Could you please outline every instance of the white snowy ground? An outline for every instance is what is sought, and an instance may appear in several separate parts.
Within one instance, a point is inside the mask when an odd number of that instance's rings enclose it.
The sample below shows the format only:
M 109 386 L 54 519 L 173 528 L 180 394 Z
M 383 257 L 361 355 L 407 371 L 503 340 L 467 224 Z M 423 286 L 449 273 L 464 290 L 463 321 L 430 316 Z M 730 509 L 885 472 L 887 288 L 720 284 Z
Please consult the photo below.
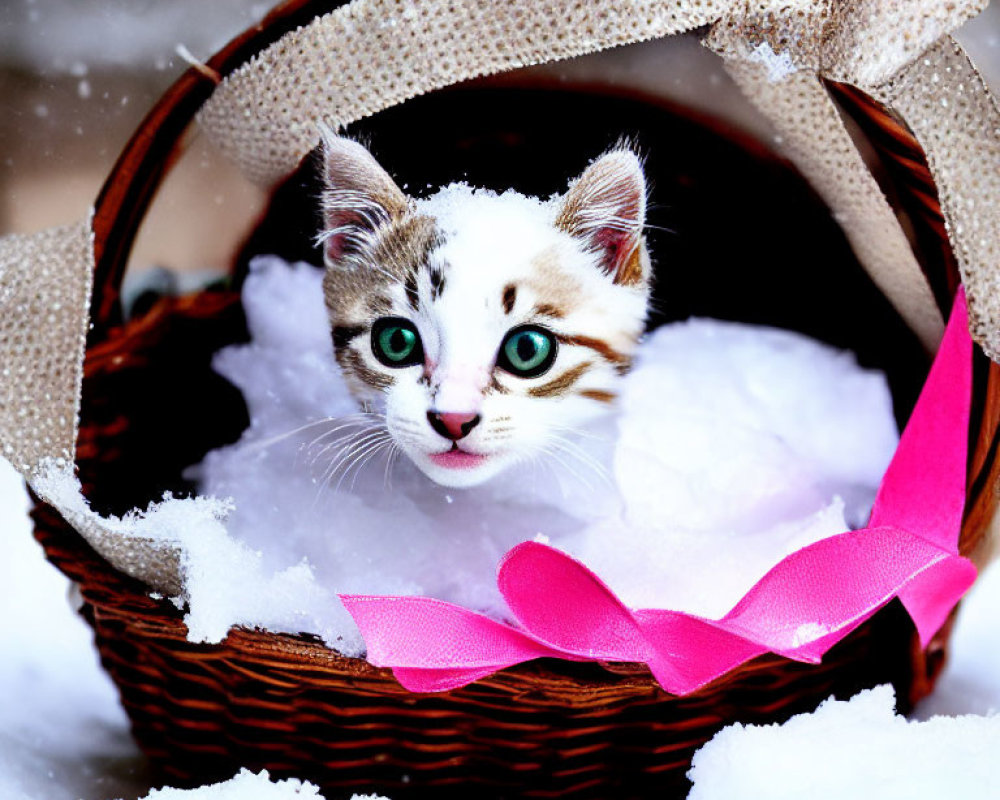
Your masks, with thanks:
M 19 476 L 4 462 L 0 461 L 0 670 L 0 798 L 6 800 L 103 800 L 140 797 L 149 787 L 142 775 L 143 762 L 129 736 L 126 717 L 118 706 L 116 691 L 98 666 L 89 629 L 70 606 L 69 582 L 45 561 L 40 546 L 34 541 L 27 516 L 28 500 Z
M 126 718 L 117 705 L 116 693 L 98 666 L 91 644 L 90 631 L 71 608 L 67 581 L 44 561 L 40 547 L 34 542 L 26 515 L 27 499 L 19 479 L 6 464 L 0 462 L 0 654 L 0 798 L 6 800 L 136 800 L 152 790 L 142 759 L 129 737 Z M 965 603 L 953 641 L 951 661 L 935 694 L 917 712 L 920 719 L 936 714 L 984 714 L 1000 709 L 1000 628 L 995 621 L 1000 602 L 1000 565 L 986 571 Z M 270 784 L 264 778 L 244 775 L 233 786 L 207 789 L 195 796 L 185 793 L 153 793 L 148 800 L 253 800 L 319 797 L 311 787 L 292 783 Z M 756 741 L 739 741 L 729 737 L 725 759 L 702 758 L 702 774 L 739 776 L 741 754 L 752 753 Z M 856 707 L 857 715 L 876 711 L 886 732 L 883 753 L 902 752 L 888 740 L 901 728 L 874 701 Z M 812 747 L 810 758 L 827 748 L 840 731 L 847 735 L 850 727 L 828 717 L 819 745 Z M 768 792 L 765 778 L 764 790 L 753 794 L 710 794 L 707 784 L 701 797 L 784 797 L 777 788 Z M 808 721 L 796 723 L 799 731 L 810 730 Z M 927 798 L 939 799 L 927 783 Z M 841 710 L 841 717 L 850 721 L 851 712 Z M 983 727 L 982 719 L 967 724 Z M 901 795 L 918 800 L 922 794 Z M 960 720 L 952 729 L 963 731 Z M 994 735 L 1000 726 L 991 724 Z

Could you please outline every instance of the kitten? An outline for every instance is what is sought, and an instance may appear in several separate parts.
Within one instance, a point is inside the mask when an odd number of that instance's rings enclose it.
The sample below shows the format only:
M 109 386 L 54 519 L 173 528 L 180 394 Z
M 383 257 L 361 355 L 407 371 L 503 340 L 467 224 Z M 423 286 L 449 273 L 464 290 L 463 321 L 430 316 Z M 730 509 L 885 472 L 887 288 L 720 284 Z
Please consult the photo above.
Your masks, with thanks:
M 426 475 L 441 485 L 458 487 L 479 484 L 513 464 L 543 454 L 561 436 L 605 413 L 615 401 L 617 384 L 629 368 L 645 323 L 652 270 L 643 235 L 646 187 L 640 161 L 632 151 L 617 147 L 593 162 L 560 198 L 544 201 L 510 192 L 501 195 L 453 183 L 426 199 L 409 199 L 361 144 L 327 133 L 324 138 L 326 192 L 323 197 L 324 292 L 337 361 L 352 391 L 364 408 L 382 412 L 393 440 Z

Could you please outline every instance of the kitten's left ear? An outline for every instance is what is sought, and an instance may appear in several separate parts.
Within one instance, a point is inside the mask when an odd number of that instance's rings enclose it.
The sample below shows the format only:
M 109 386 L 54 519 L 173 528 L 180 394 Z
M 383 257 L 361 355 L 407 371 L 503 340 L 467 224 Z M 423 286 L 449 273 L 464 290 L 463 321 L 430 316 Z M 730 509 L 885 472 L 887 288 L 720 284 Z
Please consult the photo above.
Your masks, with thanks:
M 635 153 L 620 147 L 607 153 L 592 163 L 572 184 L 560 203 L 555 223 L 556 227 L 579 239 L 589 251 L 596 253 L 605 272 L 613 276 L 616 283 L 639 286 L 649 279 L 649 260 L 645 253 L 642 238 L 646 207 L 646 187 L 641 163 Z

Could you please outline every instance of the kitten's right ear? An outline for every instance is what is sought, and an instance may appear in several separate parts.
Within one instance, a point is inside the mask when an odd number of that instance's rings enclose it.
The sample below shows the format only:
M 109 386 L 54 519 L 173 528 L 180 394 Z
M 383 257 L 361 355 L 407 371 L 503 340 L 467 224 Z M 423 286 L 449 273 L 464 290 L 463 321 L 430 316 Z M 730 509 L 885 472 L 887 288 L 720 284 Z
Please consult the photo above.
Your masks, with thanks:
M 601 268 L 618 283 L 626 285 L 641 285 L 649 283 L 649 260 L 643 244 L 643 232 L 646 208 L 646 187 L 641 161 L 633 151 L 625 146 L 618 146 L 597 159 L 572 184 L 559 204 L 555 223 L 557 227 L 581 241 L 586 248 L 597 256 Z
M 364 146 L 354 141 L 337 135 L 326 126 L 321 126 L 325 189 L 322 199 L 325 231 L 319 236 L 324 248 L 324 260 L 328 267 L 337 264 L 347 255 L 362 249 L 373 240 L 377 229 L 395 219 L 403 216 L 409 208 L 408 198 Z

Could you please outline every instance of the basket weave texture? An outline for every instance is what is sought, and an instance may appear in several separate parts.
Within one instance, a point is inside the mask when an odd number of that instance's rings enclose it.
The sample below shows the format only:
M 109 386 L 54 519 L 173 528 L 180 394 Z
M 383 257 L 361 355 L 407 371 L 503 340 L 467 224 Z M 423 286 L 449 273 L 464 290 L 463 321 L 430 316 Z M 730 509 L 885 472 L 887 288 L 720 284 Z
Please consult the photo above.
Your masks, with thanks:
M 821 665 L 803 665 L 773 656 L 757 659 L 687 698 L 666 696 L 643 666 L 539 661 L 503 671 L 462 689 L 435 695 L 409 695 L 387 671 L 339 656 L 313 639 L 238 629 L 217 647 L 188 643 L 181 610 L 109 567 L 51 508 L 40 504 L 34 511 L 37 537 L 54 563 L 79 585 L 103 663 L 117 685 L 140 746 L 171 782 L 195 784 L 229 776 L 242 766 L 319 782 L 330 799 L 372 789 L 397 798 L 414 796 L 595 797 L 684 796 L 691 754 L 720 728 L 732 722 L 771 722 L 808 709 L 830 694 L 845 697 L 876 683 L 893 683 L 903 710 L 929 691 L 943 663 L 947 626 L 924 651 L 902 606 L 894 602 L 827 654 Z M 219 289 L 184 298 L 166 298 L 125 324 L 118 309 L 118 288 L 132 238 L 194 112 L 211 88 L 203 74 L 188 74 L 163 98 L 126 149 L 98 201 L 94 330 L 87 356 L 77 459 L 86 494 L 99 511 L 120 513 L 168 491 L 189 490 L 180 473 L 209 449 L 237 439 L 247 422 L 239 395 L 209 368 L 214 351 L 247 336 L 236 289 Z M 456 149 L 491 164 L 502 147 L 534 154 L 539 165 L 565 149 L 567 163 L 597 153 L 610 134 L 639 125 L 652 143 L 680 140 L 688 160 L 709 162 L 701 171 L 649 162 L 657 185 L 686 180 L 716 197 L 712 179 L 771 180 L 773 193 L 799 192 L 787 206 L 819 207 L 792 172 L 749 143 L 640 100 L 534 89 L 526 93 L 480 85 L 432 96 L 380 115 L 369 124 L 385 151 L 415 149 L 425 163 Z M 808 321 L 826 338 L 859 351 L 890 372 L 901 419 L 909 413 L 927 361 L 835 234 L 823 229 L 836 244 L 824 258 L 851 265 L 842 287 L 832 284 L 830 304 L 852 301 L 868 318 L 855 333 L 825 329 L 812 310 L 796 310 L 773 291 L 792 277 L 777 266 L 773 286 L 725 272 L 732 291 L 701 304 L 721 273 L 685 268 L 670 277 L 671 290 L 694 300 L 673 313 L 745 314 L 749 295 L 761 320 L 797 327 Z M 942 310 L 947 311 L 958 276 L 921 149 L 901 124 L 870 99 L 848 87 L 830 86 L 845 113 L 856 119 L 879 155 L 878 173 L 894 204 L 912 221 L 921 260 Z M 998 369 L 977 352 L 970 444 L 969 491 L 960 551 L 976 554 L 995 506 L 1000 389 Z M 305 214 L 312 199 L 307 168 L 283 186 L 245 251 L 301 255 L 292 218 Z M 308 4 L 296 1 L 210 62 L 223 75 L 301 18 Z M 574 133 L 572 143 L 554 140 L 538 151 L 538 130 L 561 121 Z M 666 241 L 652 250 L 690 264 L 693 255 Z M 732 260 L 746 240 L 715 256 L 720 265 Z M 813 213 L 802 237 L 814 236 L 818 217 Z M 505 122 L 520 109 L 530 122 Z M 413 184 L 426 177 L 414 166 Z

